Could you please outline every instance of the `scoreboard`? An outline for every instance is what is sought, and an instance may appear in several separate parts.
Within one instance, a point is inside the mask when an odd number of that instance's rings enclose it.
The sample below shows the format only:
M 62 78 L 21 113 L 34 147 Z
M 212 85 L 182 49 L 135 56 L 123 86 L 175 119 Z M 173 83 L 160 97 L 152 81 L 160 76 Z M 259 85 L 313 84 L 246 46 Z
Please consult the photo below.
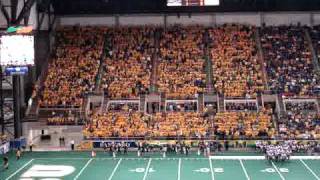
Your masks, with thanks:
M 220 0 L 167 0 L 167 6 L 218 6 L 220 4 Z
M 0 65 L 3 66 L 27 66 L 34 65 L 34 36 L 32 35 L 2 35 L 0 39 Z

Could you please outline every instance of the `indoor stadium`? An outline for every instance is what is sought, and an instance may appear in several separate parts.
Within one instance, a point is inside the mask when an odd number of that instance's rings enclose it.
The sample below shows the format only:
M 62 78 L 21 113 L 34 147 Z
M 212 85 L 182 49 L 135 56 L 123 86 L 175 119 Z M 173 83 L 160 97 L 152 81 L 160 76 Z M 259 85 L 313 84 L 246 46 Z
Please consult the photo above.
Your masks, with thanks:
M 0 180 L 320 180 L 320 0 L 0 0 Z

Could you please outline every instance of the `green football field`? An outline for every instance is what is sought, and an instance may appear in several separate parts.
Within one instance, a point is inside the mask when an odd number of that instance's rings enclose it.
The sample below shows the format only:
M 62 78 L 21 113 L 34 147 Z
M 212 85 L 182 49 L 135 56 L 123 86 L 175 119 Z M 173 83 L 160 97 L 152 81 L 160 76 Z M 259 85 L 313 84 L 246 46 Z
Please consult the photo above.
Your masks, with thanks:
M 284 162 L 271 162 L 264 160 L 264 156 L 243 156 L 239 155 L 231 156 L 213 156 L 206 158 L 202 156 L 192 155 L 186 157 L 184 156 L 170 155 L 166 158 L 162 158 L 159 154 L 150 155 L 139 158 L 134 154 L 118 156 L 117 158 L 111 158 L 108 153 L 99 152 L 96 158 L 90 158 L 90 152 L 35 152 L 33 153 L 24 153 L 21 160 L 16 160 L 13 153 L 9 154 L 10 163 L 8 171 L 1 169 L 0 174 L 0 180 L 7 180 L 83 180 L 244 180 L 248 179 L 267 180 L 287 179 L 298 180 L 305 180 L 320 179 L 320 161 L 318 157 L 300 156 L 294 156 L 291 160 Z

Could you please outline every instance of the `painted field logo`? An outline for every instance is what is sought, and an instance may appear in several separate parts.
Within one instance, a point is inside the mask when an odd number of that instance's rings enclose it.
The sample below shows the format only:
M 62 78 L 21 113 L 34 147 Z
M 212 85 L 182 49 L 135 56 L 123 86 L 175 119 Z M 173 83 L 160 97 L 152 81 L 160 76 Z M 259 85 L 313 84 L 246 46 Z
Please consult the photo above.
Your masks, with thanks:
M 31 168 L 24 173 L 22 175 L 20 179 L 21 180 L 32 180 L 32 178 L 41 178 L 41 180 L 58 180 L 63 177 L 69 175 L 75 171 L 75 168 L 71 166 L 57 165 L 33 165 Z

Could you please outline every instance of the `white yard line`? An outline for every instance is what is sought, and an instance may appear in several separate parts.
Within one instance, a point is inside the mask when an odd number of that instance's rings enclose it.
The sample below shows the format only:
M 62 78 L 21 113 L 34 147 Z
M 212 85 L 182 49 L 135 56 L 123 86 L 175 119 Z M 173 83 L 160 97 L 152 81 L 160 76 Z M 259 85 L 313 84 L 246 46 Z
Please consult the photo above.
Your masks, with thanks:
M 211 175 L 212 180 L 214 180 L 214 173 L 211 159 L 209 157 L 209 162 Z
M 147 175 L 149 171 L 150 166 L 152 159 L 151 157 L 148 162 L 147 166 L 145 170 L 145 174 L 144 175 L 143 180 L 146 180 Z
M 93 159 L 92 158 L 89 160 L 88 161 L 85 165 L 80 171 L 74 179 L 75 180 L 77 180 L 79 177 L 87 167 L 92 161 Z
M 241 166 L 244 172 L 247 179 L 248 180 L 250 180 L 250 178 L 244 165 L 241 159 L 239 159 Z
M 181 176 L 181 158 L 179 158 L 178 171 L 178 180 L 180 180 Z
M 110 180 L 113 178 L 113 177 L 120 164 L 122 160 L 122 157 L 118 162 L 114 169 L 113 170 L 109 178 L 107 179 Z
M 285 179 L 275 164 L 271 161 L 272 165 L 277 172 L 281 178 L 282 180 L 286 180 Z
M 31 159 L 31 160 L 24 164 L 22 167 L 15 171 L 15 172 L 5 179 L 5 180 L 9 180 L 10 179 L 22 170 L 31 163 L 32 163 L 34 159 Z
M 320 180 L 320 179 L 312 169 L 301 159 L 300 158 L 300 162 L 310 171 L 317 180 Z

